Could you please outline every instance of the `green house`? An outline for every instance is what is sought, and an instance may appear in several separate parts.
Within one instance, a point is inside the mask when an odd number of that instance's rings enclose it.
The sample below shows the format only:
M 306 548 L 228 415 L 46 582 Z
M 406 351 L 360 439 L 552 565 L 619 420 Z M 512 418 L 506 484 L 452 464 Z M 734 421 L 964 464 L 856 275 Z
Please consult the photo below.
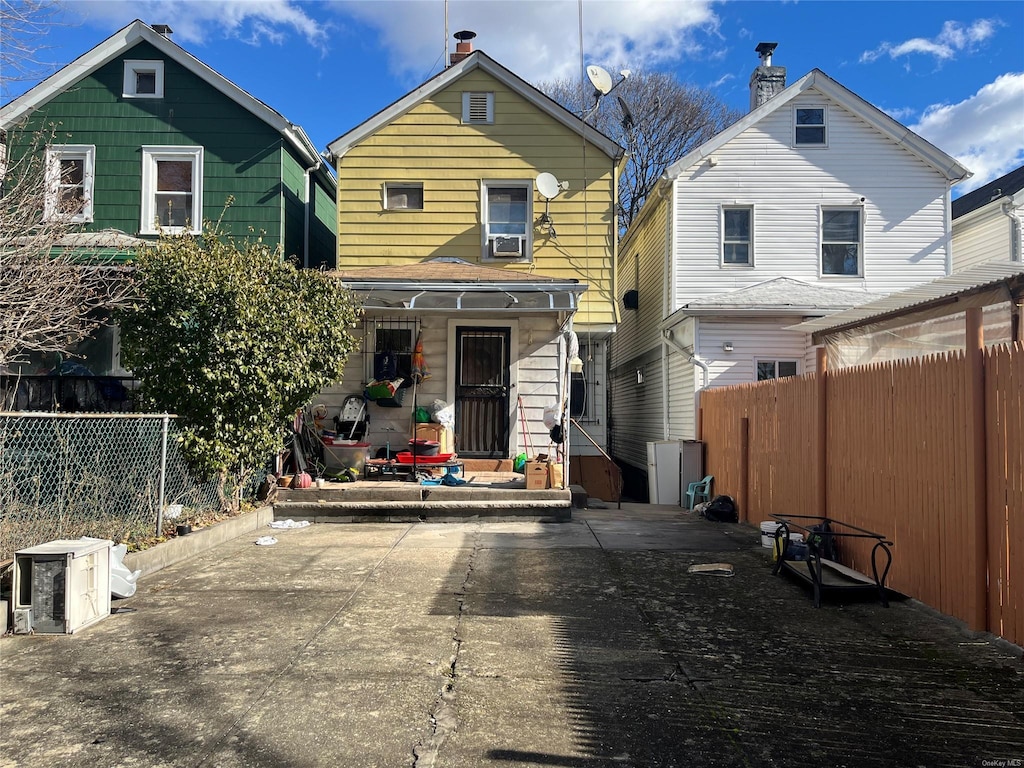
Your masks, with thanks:
M 336 255 L 336 179 L 304 131 L 263 102 L 246 92 L 171 41 L 169 27 L 134 21 L 0 110 L 0 130 L 10 159 L 28 150 L 46 152 L 47 173 L 45 215 L 61 217 L 75 224 L 65 246 L 126 261 L 143 242 L 156 240 L 159 232 L 201 232 L 203 221 L 222 219 L 221 230 L 238 239 L 259 234 L 272 246 L 281 245 L 286 256 L 307 267 L 334 266 Z M 117 361 L 116 329 L 108 329 L 114 339 L 101 344 L 109 350 L 83 363 L 95 373 L 123 373 Z M 39 130 L 52 134 L 44 148 L 38 147 Z

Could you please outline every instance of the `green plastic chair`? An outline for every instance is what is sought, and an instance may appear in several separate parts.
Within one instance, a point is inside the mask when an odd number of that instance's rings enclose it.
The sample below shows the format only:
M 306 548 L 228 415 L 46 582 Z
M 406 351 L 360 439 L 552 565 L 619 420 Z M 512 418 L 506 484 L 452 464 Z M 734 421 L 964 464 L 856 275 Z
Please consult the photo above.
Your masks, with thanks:
M 697 503 L 711 500 L 711 487 L 713 480 L 713 476 L 709 475 L 698 481 L 689 483 L 686 493 L 688 509 L 694 509 Z

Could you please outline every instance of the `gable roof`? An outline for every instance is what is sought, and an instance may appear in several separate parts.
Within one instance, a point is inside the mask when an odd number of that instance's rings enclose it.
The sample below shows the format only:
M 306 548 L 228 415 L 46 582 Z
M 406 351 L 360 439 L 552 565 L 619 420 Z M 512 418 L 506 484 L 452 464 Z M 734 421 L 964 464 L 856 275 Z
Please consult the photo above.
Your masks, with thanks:
M 777 277 L 739 289 L 690 301 L 681 310 L 685 315 L 710 314 L 749 313 L 779 315 L 792 314 L 804 316 L 827 314 L 856 306 L 880 297 L 879 294 L 815 285 L 787 277 Z
M 305 161 L 320 168 L 326 167 L 310 139 L 301 127 L 288 121 L 283 115 L 230 81 L 141 20 L 135 20 L 96 46 L 0 109 L 0 127 L 5 128 L 43 106 L 53 98 L 141 42 L 146 42 L 184 67 L 280 133 Z M 322 174 L 332 187 L 337 184 L 331 173 L 323 170 Z
M 591 126 L 542 92 L 477 49 L 466 58 L 442 71 L 365 121 L 328 144 L 328 150 L 332 156 L 338 157 L 402 115 L 471 72 L 478 69 L 488 74 L 550 116 L 584 138 L 614 160 L 620 159 L 625 152 L 616 142 Z
M 952 218 L 956 219 L 986 205 L 994 200 L 1014 196 L 1024 188 L 1024 164 L 1016 169 L 976 189 L 952 202 Z
M 960 181 L 973 174 L 956 160 L 819 70 L 812 71 L 724 130 L 668 167 L 665 174 L 666 179 L 675 180 L 682 172 L 695 163 L 701 161 L 747 129 L 786 105 L 799 95 L 812 89 L 825 95 L 916 156 L 952 182 Z

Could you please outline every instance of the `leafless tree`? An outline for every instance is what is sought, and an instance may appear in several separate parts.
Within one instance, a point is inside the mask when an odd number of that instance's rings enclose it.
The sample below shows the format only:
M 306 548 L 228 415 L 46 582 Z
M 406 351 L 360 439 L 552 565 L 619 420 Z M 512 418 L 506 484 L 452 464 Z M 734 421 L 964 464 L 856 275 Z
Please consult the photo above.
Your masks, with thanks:
M 77 182 L 81 169 L 72 164 L 47 162 L 46 147 L 50 133 L 38 131 L 20 138 L 17 129 L 5 133 L 7 164 L 0 167 L 3 188 L 0 200 L 0 369 L 23 360 L 29 353 L 68 352 L 104 320 L 105 314 L 125 300 L 130 290 L 130 281 L 123 268 L 113 265 L 111 257 L 98 255 L 124 248 L 123 235 L 105 232 L 87 233 L 71 220 L 84 204 Z
M 130 286 L 123 269 L 113 266 L 107 253 L 127 247 L 123 233 L 85 232 L 79 220 L 87 204 L 84 161 L 48 156 L 47 148 L 59 136 L 59 127 L 19 124 L 0 123 L 0 371 L 33 353 L 68 352 L 103 321 L 105 314 L 125 300 Z M 51 0 L 0 0 L 0 94 L 10 93 L 13 80 L 43 74 L 36 54 L 61 7 Z
M 731 110 L 710 91 L 681 83 L 670 74 L 659 72 L 633 73 L 595 106 L 594 88 L 588 84 L 582 88 L 577 80 L 564 79 L 538 84 L 542 91 L 627 149 L 630 157 L 619 183 L 619 225 L 624 232 L 641 209 L 648 195 L 667 167 L 738 119 L 739 113 Z
M 50 74 L 54 69 L 53 63 L 42 61 L 41 53 L 46 50 L 45 38 L 52 25 L 62 23 L 63 5 L 57 0 L 0 0 L 0 104 L 10 100 L 16 84 L 26 82 L 33 83 Z

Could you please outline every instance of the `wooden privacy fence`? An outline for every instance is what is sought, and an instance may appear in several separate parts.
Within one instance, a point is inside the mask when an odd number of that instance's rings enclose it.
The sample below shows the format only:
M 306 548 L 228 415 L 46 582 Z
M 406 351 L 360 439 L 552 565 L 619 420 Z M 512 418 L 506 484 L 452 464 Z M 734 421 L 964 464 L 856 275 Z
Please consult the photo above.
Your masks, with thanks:
M 1024 643 L 1024 344 L 991 347 L 972 357 L 971 350 L 825 373 L 823 385 L 818 374 L 704 391 L 701 400 L 701 437 L 706 445 L 707 472 L 715 476 L 715 490 L 736 497 L 742 520 L 755 524 L 773 514 L 821 514 L 888 535 L 894 543 L 889 585 L 967 623 L 974 629 L 986 629 L 1015 643 Z M 870 574 L 870 544 L 846 541 L 840 557 L 845 564 Z

